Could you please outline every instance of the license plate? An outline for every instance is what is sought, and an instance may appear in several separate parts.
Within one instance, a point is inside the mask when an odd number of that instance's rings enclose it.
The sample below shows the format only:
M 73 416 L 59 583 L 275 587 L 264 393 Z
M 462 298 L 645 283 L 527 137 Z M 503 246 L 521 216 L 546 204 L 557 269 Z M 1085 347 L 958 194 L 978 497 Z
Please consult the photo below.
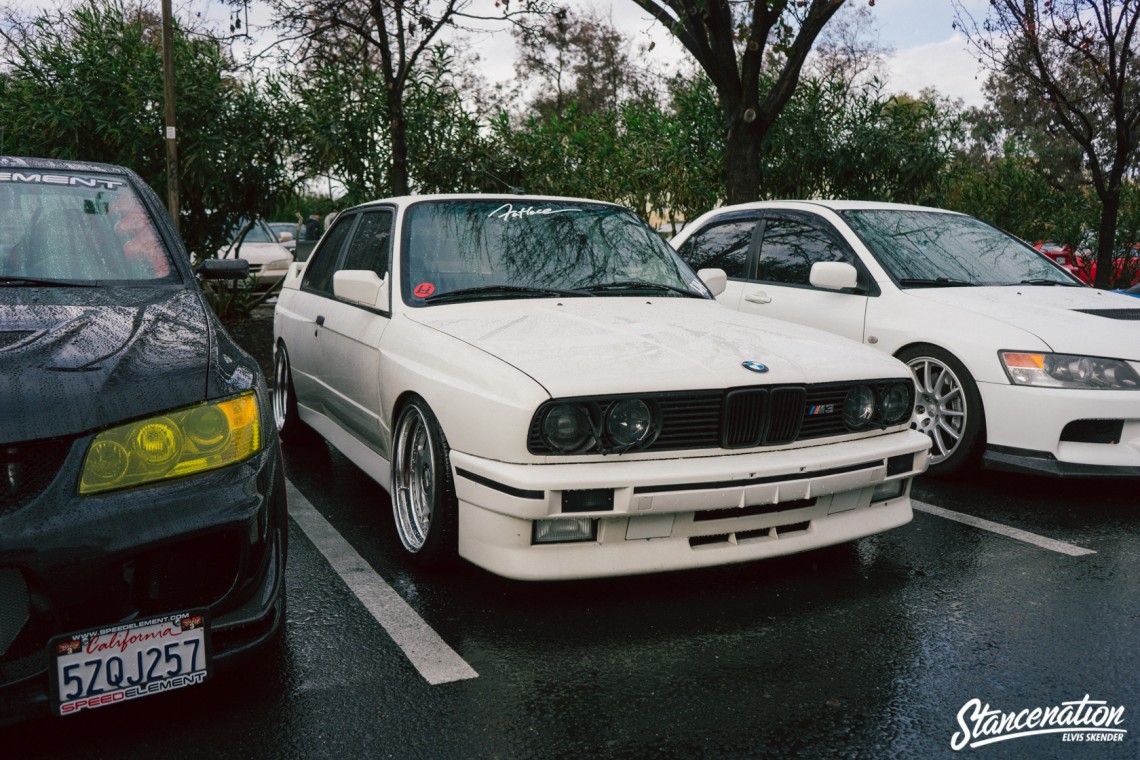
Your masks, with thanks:
M 52 702 L 57 715 L 67 715 L 202 683 L 211 673 L 207 616 L 204 610 L 178 613 L 55 637 L 49 644 L 52 666 Z

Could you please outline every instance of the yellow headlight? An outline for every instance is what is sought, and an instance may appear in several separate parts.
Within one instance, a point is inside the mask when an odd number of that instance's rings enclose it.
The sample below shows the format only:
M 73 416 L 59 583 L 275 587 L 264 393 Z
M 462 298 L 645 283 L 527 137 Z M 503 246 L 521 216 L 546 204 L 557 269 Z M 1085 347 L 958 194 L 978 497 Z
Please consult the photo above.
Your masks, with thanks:
M 215 469 L 239 462 L 255 454 L 261 447 L 260 419 L 256 395 L 251 392 L 224 401 L 200 404 L 163 415 L 116 427 L 98 434 L 89 448 L 84 463 L 79 490 L 80 494 L 90 494 L 151 483 Z

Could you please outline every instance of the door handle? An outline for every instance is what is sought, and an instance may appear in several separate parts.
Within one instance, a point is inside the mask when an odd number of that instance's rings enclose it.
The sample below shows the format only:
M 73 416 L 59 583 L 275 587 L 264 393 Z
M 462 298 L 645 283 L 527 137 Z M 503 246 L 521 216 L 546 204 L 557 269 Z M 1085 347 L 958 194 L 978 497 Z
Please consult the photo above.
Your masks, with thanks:
M 770 303 L 772 299 L 762 292 L 758 292 L 754 293 L 751 293 L 744 296 L 744 300 L 750 303 L 761 304 L 765 304 Z
M 319 326 L 323 326 L 325 322 L 325 317 L 322 315 L 318 315 L 315 320 L 316 324 Z

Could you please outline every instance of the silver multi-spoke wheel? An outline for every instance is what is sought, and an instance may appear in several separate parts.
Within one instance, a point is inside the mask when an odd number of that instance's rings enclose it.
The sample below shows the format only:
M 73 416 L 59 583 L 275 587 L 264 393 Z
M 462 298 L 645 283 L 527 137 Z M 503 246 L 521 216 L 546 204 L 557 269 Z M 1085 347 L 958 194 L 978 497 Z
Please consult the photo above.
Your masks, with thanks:
M 394 503 L 395 521 L 398 535 L 405 548 L 413 554 L 421 551 L 428 537 L 434 512 L 435 499 L 441 474 L 437 472 L 436 463 L 437 459 L 428 423 L 420 409 L 413 404 L 401 416 L 395 438 Z
M 917 393 L 911 427 L 929 436 L 932 441 L 930 464 L 935 465 L 944 461 L 958 450 L 966 433 L 970 409 L 962 381 L 952 369 L 943 362 L 931 357 L 924 356 L 912 359 L 907 362 L 914 375 Z

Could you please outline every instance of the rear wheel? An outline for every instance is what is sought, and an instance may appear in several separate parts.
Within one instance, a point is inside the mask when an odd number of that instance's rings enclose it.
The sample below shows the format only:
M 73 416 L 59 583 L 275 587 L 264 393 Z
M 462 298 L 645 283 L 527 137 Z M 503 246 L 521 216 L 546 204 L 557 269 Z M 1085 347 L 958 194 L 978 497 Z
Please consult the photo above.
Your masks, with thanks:
M 412 561 L 424 566 L 444 565 L 456 556 L 458 529 L 457 504 L 451 472 L 448 448 L 441 429 L 433 413 L 422 399 L 415 398 L 401 410 L 395 429 L 392 464 L 392 490 L 391 495 L 395 527 L 405 553 Z
M 291 443 L 314 439 L 315 433 L 299 417 L 288 354 L 284 343 L 279 343 L 275 352 L 274 371 L 273 412 L 275 426 L 282 441 Z
M 936 475 L 949 475 L 977 463 L 984 434 L 984 414 L 980 395 L 975 382 L 964 366 L 951 354 L 934 346 L 918 345 L 903 350 L 897 355 L 912 371 L 916 384 L 916 401 L 911 423 L 911 427 L 927 435 L 932 441 L 930 452 L 930 473 Z

